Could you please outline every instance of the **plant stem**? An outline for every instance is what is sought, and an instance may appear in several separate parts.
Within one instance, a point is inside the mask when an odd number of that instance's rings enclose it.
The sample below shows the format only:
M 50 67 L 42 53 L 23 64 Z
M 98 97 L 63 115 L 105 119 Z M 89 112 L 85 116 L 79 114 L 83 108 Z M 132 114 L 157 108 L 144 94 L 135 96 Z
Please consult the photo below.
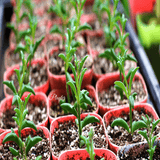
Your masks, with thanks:
M 160 21 L 160 0 L 156 0 L 156 14 L 158 21 L 159 23 Z

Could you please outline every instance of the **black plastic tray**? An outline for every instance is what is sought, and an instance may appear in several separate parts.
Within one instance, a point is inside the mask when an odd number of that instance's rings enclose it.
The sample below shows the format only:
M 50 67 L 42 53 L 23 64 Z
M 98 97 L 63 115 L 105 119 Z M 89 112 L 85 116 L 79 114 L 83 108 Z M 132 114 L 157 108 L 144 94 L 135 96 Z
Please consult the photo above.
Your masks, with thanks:
M 145 52 L 139 41 L 135 32 L 129 20 L 126 25 L 126 31 L 130 33 L 130 39 L 131 49 L 132 49 L 134 54 L 138 61 L 138 65 L 140 66 L 140 71 L 146 83 L 149 94 L 148 103 L 152 104 L 156 110 L 159 116 L 160 116 L 160 89 L 159 84 L 153 70 Z M 0 3 L 0 58 L 1 56 L 0 63 L 0 75 L 3 75 L 4 71 L 4 53 L 7 48 L 9 45 L 9 40 L 8 42 L 10 31 L 10 30 L 6 28 L 6 22 L 9 22 L 13 11 L 12 7 L 10 3 L 10 0 L 4 0 L 4 3 L 2 0 Z M 4 97 L 3 88 L 3 83 L 2 85 L 3 80 L 3 76 L 0 76 L 0 99 L 1 101 Z M 123 11 L 122 7 L 120 7 L 121 11 Z

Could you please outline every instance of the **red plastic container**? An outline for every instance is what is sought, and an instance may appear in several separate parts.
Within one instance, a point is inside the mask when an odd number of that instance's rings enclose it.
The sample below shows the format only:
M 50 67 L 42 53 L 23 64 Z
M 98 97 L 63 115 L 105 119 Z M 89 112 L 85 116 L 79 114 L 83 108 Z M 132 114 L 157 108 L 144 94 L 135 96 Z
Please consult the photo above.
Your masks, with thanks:
M 106 128 L 109 124 L 110 126 L 110 122 L 113 117 L 123 117 L 124 114 L 129 114 L 129 107 L 122 107 L 124 108 L 115 109 L 110 111 L 105 114 L 103 118 L 105 125 Z M 155 120 L 159 119 L 159 118 L 156 112 L 152 106 L 146 103 L 138 103 L 134 105 L 134 110 L 140 111 L 141 113 L 143 107 L 143 111 L 145 114 L 152 115 Z M 110 141 L 108 135 L 107 136 L 108 144 L 110 149 L 116 154 L 117 154 L 118 149 L 121 147 L 123 146 L 118 146 L 114 144 L 111 142 Z
M 37 131 L 39 129 L 43 130 L 43 132 L 45 136 L 48 140 L 50 145 L 50 149 L 51 147 L 51 136 L 48 129 L 46 127 L 38 126 L 37 127 Z M 22 137 L 26 137 L 29 136 L 30 133 L 33 132 L 35 136 L 37 135 L 35 130 L 34 130 L 30 128 L 26 128 L 22 130 L 21 135 Z M 6 135 L 12 131 L 7 131 L 3 133 L 0 135 L 0 145 L 2 145 L 3 140 Z M 18 135 L 18 130 L 16 129 L 14 130 L 17 135 Z M 51 160 L 51 156 L 50 155 L 47 159 L 47 160 Z M 6 143 L 8 143 L 7 141 Z
M 67 115 L 69 116 L 64 116 L 57 118 L 53 120 L 50 127 L 51 136 L 51 138 L 54 133 L 55 128 L 59 128 L 59 124 L 66 122 L 73 121 L 71 122 L 75 122 L 76 117 L 72 115 Z M 92 115 L 90 116 L 95 116 L 96 117 L 100 120 L 100 124 L 102 124 L 104 126 L 104 123 L 102 119 L 98 114 L 93 113 L 83 113 L 85 114 L 81 114 L 81 119 L 85 118 L 88 114 Z M 57 158 L 54 154 L 54 152 L 52 152 L 52 160 L 58 160 L 58 156 Z M 105 134 L 106 133 L 105 128 L 104 129 Z M 106 142 L 107 144 L 107 141 Z M 107 145 L 108 147 L 108 144 Z
M 57 89 L 53 90 L 49 93 L 48 98 L 49 107 L 50 109 L 52 105 L 54 105 L 59 104 L 60 98 L 61 100 L 66 98 L 64 97 L 67 97 L 67 94 L 65 90 L 63 89 Z M 85 88 L 89 93 L 89 96 L 95 99 L 96 105 L 97 103 L 97 107 L 96 111 L 92 112 L 94 113 L 97 113 L 97 115 L 99 110 L 98 105 L 98 101 L 95 91 L 94 87 L 90 85 L 86 85 Z M 48 114 L 49 120 L 50 125 L 51 123 L 55 118 L 56 117 L 52 117 L 49 111 L 49 116 Z
M 56 75 L 51 73 L 49 69 L 49 63 L 47 69 L 47 70 L 49 81 L 50 86 L 51 90 L 56 89 L 62 89 L 66 88 L 66 78 L 65 74 L 63 75 Z M 91 84 L 93 73 L 93 66 L 92 68 L 87 70 L 84 75 L 82 83 L 82 89 L 85 85 L 90 84 Z M 51 55 L 58 51 L 59 50 L 59 46 L 58 48 L 57 46 L 53 48 L 49 54 Z M 71 77 L 74 78 L 73 74 L 71 74 Z M 49 61 L 49 56 L 48 59 Z
M 96 93 L 98 97 L 99 93 L 104 92 L 102 91 L 107 91 L 110 87 L 111 86 L 113 85 L 114 87 L 114 82 L 117 81 L 119 81 L 120 76 L 118 72 L 116 73 L 114 73 L 105 75 L 97 81 L 96 86 Z M 136 73 L 133 82 L 136 78 L 136 80 L 142 81 L 141 82 L 143 86 L 144 91 L 146 95 L 143 100 L 142 100 L 139 102 L 135 102 L 135 104 L 138 103 L 145 103 L 147 102 L 148 94 L 146 85 L 144 80 L 140 73 Z M 104 115 L 107 112 L 116 108 L 120 108 L 122 107 L 129 106 L 129 104 L 124 105 L 120 105 L 112 107 L 102 105 L 99 101 L 99 100 L 98 98 L 100 113 L 100 115 Z
M 79 149 L 79 150 L 66 151 L 62 153 L 58 159 L 59 160 L 75 159 L 76 160 L 80 159 L 82 160 L 86 160 L 86 158 L 89 158 L 89 155 L 87 151 L 83 149 Z M 101 158 L 105 158 L 105 160 L 117 160 L 116 156 L 112 151 L 105 149 L 94 149 L 95 155 L 101 157 Z
M 5 80 L 3 81 L 9 80 L 11 76 L 14 72 L 15 69 L 19 69 L 19 65 L 15 65 L 15 66 L 8 68 L 9 69 L 5 71 L 3 79 Z M 47 93 L 47 92 L 49 88 L 49 80 L 47 80 L 43 85 L 35 87 L 34 90 L 36 92 L 40 92 Z M 36 59 L 32 61 L 31 64 L 32 65 L 38 63 L 40 64 L 40 66 L 46 65 L 46 63 L 44 59 Z M 7 93 L 6 88 L 7 88 L 5 84 L 4 87 L 4 91 L 5 97 L 11 96 Z
M 48 127 L 48 111 L 49 113 L 48 106 L 48 100 L 45 94 L 41 92 L 36 92 L 34 96 L 33 94 L 30 96 L 29 103 L 36 105 L 34 106 L 41 106 L 46 107 L 46 119 L 42 121 L 43 122 L 37 124 L 37 126 L 41 126 Z M 11 109 L 13 96 L 9 96 L 9 97 L 3 99 L 0 105 L 0 116 L 2 116 L 2 112 L 3 114 L 6 110 Z M 28 93 L 26 91 L 22 97 L 23 102 L 26 96 L 27 98 Z M 1 133 L 7 130 L 10 130 L 10 128 L 6 129 L 1 129 L 0 127 L 0 133 Z

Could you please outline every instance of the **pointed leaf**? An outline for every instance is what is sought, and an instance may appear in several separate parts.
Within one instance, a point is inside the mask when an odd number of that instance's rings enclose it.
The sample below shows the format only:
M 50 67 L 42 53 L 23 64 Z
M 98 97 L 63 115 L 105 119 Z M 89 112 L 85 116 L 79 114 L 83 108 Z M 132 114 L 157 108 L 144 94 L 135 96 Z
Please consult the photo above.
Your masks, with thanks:
M 137 132 L 142 135 L 147 141 L 148 143 L 148 139 L 147 132 L 146 130 L 142 131 L 141 130 Z
M 83 80 L 84 75 L 87 70 L 87 68 L 83 68 L 80 76 L 79 83 L 80 88 L 81 87 Z
M 79 73 L 80 73 L 85 62 L 85 61 L 88 57 L 88 55 L 84 56 L 86 57 L 83 57 L 80 63 L 79 69 Z
M 123 95 L 124 97 L 123 92 L 122 88 L 117 85 L 114 85 L 114 86 L 119 93 L 121 97 L 121 100 L 123 100 Z
M 14 156 L 18 156 L 19 155 L 19 151 L 11 147 L 9 147 L 9 149 Z
M 55 25 L 51 28 L 50 33 L 57 33 L 62 35 L 62 31 L 60 29 L 58 25 Z
M 34 89 L 28 84 L 23 84 L 22 87 L 21 94 L 20 98 L 24 93 L 25 92 L 29 92 L 35 95 Z
M 112 127 L 117 126 L 121 126 L 122 127 L 128 131 L 129 134 L 130 132 L 130 131 L 129 127 L 127 123 L 124 119 L 120 118 L 115 119 L 112 123 L 111 126 Z
M 86 118 L 85 116 L 85 118 L 82 122 L 82 128 L 86 126 L 86 125 L 91 123 L 98 122 L 99 123 L 100 122 L 98 118 L 97 117 L 88 115 Z
M 129 105 L 130 109 L 134 109 L 134 99 L 132 95 L 130 95 L 129 98 Z
M 33 121 L 24 120 L 22 123 L 21 130 L 28 127 L 34 129 L 36 132 L 37 130 L 37 129 L 34 123 L 33 122 Z
M 16 91 L 16 88 L 15 88 L 13 80 L 11 81 L 3 81 L 3 84 L 7 85 L 13 92 L 14 94 L 18 93 Z
M 124 92 L 127 97 L 128 95 L 128 93 L 126 89 L 124 84 L 120 81 L 116 81 L 115 83 L 114 81 L 114 84 L 120 87 L 120 89 L 121 87 Z
M 152 134 L 155 128 L 158 124 L 160 121 L 160 119 L 159 119 L 155 121 L 153 121 L 152 126 Z
M 85 23 L 78 28 L 78 32 L 85 30 L 92 30 L 92 28 L 89 24 Z
M 71 81 L 67 82 L 67 83 L 71 88 L 73 91 L 76 97 L 77 95 L 76 88 L 73 82 Z
M 42 156 L 40 156 L 42 155 L 38 156 L 35 160 L 41 160 Z
M 66 62 L 66 58 L 64 54 L 61 53 L 57 56 L 59 57 L 65 62 Z
M 132 133 L 138 129 L 143 128 L 147 128 L 147 126 L 144 121 L 140 120 L 141 121 L 134 121 L 132 124 Z

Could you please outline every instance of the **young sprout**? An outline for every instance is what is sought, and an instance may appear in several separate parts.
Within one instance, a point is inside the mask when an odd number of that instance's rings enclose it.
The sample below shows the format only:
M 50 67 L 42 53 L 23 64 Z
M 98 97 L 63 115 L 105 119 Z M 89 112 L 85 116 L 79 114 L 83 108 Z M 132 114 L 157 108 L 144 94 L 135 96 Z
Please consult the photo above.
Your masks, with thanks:
M 58 25 L 55 24 L 52 28 L 51 27 L 50 33 L 57 33 L 61 35 L 62 36 L 63 46 L 65 43 L 65 30 L 67 27 L 67 25 L 69 21 L 71 8 L 71 2 L 70 4 L 69 0 L 53 0 L 54 6 L 50 6 L 49 10 L 47 11 L 50 12 L 54 12 L 62 21 L 62 29 L 60 29 Z
M 33 89 L 30 85 L 30 83 L 26 84 L 23 83 L 25 77 L 27 65 L 29 59 L 26 60 L 25 61 L 23 52 L 21 52 L 21 55 L 23 67 L 22 72 L 21 71 L 16 69 L 15 71 L 17 75 L 19 84 L 19 91 L 16 91 L 13 81 L 5 81 L 2 83 L 6 85 L 13 91 L 14 95 L 12 102 L 12 105 L 16 105 L 16 107 L 14 110 L 16 113 L 14 117 L 13 118 L 17 124 L 18 128 L 18 137 L 17 135 L 14 131 L 12 127 L 11 130 L 11 132 L 6 135 L 3 140 L 3 144 L 4 143 L 8 141 L 13 141 L 19 146 L 20 150 L 20 152 L 12 147 L 9 147 L 9 149 L 14 156 L 17 156 L 13 159 L 16 160 L 17 160 L 18 157 L 24 159 L 22 160 L 27 160 L 27 155 L 30 149 L 37 143 L 42 140 L 42 138 L 38 136 L 31 138 L 30 134 L 28 137 L 27 137 L 25 142 L 22 141 L 21 132 L 23 129 L 28 127 L 33 129 L 37 131 L 37 129 L 33 121 L 30 121 L 25 119 L 27 114 L 28 114 L 28 110 L 27 110 L 26 106 L 31 95 L 31 94 L 35 94 L 34 90 Z M 24 92 L 30 92 L 26 98 L 25 97 L 25 101 L 22 101 L 21 98 L 23 96 Z M 36 160 L 40 160 L 42 156 L 38 156 L 36 159 Z
M 154 119 L 152 123 L 152 118 L 149 118 L 148 114 L 147 116 L 146 114 L 146 119 L 143 115 L 142 117 L 143 121 L 146 125 L 147 130 L 148 128 L 148 134 L 146 130 L 142 131 L 141 130 L 137 132 L 140 134 L 146 139 L 149 146 L 149 149 L 147 151 L 149 152 L 150 160 L 154 159 L 153 158 L 153 155 L 155 151 L 156 147 L 156 146 L 157 145 L 153 146 L 155 141 L 157 137 L 158 136 L 153 136 L 153 132 L 155 128 L 158 124 L 160 121 L 160 120 L 159 118 L 156 122 Z
M 76 121 L 77 127 L 78 125 L 79 141 L 81 142 L 82 128 L 86 126 L 86 125 L 90 123 L 99 122 L 99 119 L 93 116 L 88 115 L 85 119 L 81 121 L 81 109 L 87 109 L 87 104 L 92 106 L 92 103 L 89 97 L 88 96 L 89 92 L 83 89 L 84 90 L 81 90 L 81 86 L 83 79 L 83 77 L 87 69 L 85 68 L 83 68 L 84 63 L 87 58 L 87 56 L 83 57 L 81 61 L 77 60 L 76 55 L 74 55 L 75 57 L 75 68 L 71 62 L 69 62 L 69 65 L 73 73 L 75 81 L 71 78 L 68 72 L 67 73 L 68 78 L 69 80 L 67 83 L 71 88 L 73 92 L 74 96 L 76 100 L 73 106 L 69 103 L 62 103 L 61 105 L 62 109 L 66 112 L 68 112 L 76 116 L 77 117 Z M 80 144 L 81 147 L 81 143 Z
M 34 53 L 35 53 L 38 47 L 44 38 L 44 36 L 43 36 L 38 40 L 35 42 L 35 36 L 37 24 L 37 18 L 34 16 L 29 15 L 29 20 L 31 33 L 31 37 L 27 36 L 25 36 L 25 42 L 26 42 L 25 46 L 20 43 L 21 44 L 17 45 L 15 52 L 20 52 L 21 50 L 30 55 L 28 55 L 28 60 L 29 66 L 30 67 L 26 68 L 26 74 L 24 79 L 24 83 L 27 84 L 29 81 L 29 76 L 30 72 L 31 62 L 34 57 Z
M 9 28 L 14 32 L 16 41 L 16 45 L 20 43 L 21 39 L 25 37 L 25 35 L 29 35 L 30 34 L 30 30 L 19 31 L 19 25 L 23 19 L 23 18 L 27 16 L 27 13 L 25 12 L 24 11 L 22 15 L 20 15 L 20 10 L 23 3 L 23 0 L 16 0 L 16 7 L 14 8 L 14 12 L 16 16 L 16 23 L 15 25 L 11 23 L 7 23 L 7 27 Z
M 86 150 L 89 154 L 90 156 L 90 160 L 94 160 L 95 155 L 93 141 L 94 132 L 92 127 L 90 131 L 88 134 L 88 138 L 84 136 L 81 136 L 82 141 L 83 141 L 86 146 Z M 104 160 L 104 158 L 100 159 L 103 160 Z
M 103 27 L 102 19 L 103 17 L 104 10 L 102 10 L 102 5 L 107 6 L 109 5 L 109 1 L 103 0 L 95 0 L 93 6 L 93 10 L 92 8 L 93 11 L 97 16 L 99 23 L 100 27 Z

